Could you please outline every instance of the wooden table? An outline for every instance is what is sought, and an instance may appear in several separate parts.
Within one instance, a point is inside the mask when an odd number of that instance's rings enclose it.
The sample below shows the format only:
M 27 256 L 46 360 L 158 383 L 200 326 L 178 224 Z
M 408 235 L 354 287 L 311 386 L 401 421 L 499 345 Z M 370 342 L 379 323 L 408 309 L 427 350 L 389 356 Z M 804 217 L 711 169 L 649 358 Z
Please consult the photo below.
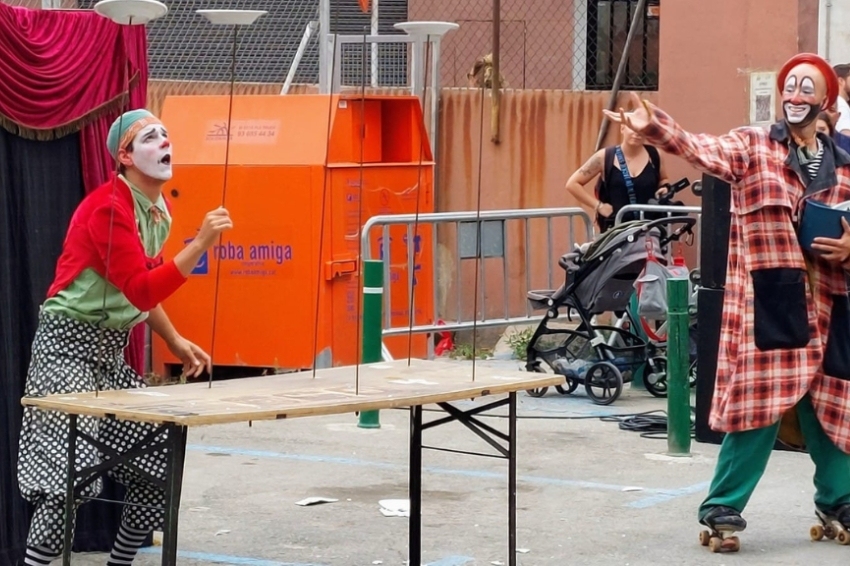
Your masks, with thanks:
M 500 458 L 508 460 L 508 564 L 515 565 L 516 558 L 516 392 L 563 384 L 563 376 L 507 371 L 475 365 L 474 373 L 471 365 L 414 359 L 326 369 L 308 372 L 255 377 L 214 382 L 186 384 L 94 393 L 59 395 L 22 399 L 22 405 L 69 414 L 70 419 L 69 468 L 66 496 L 66 519 L 72 517 L 74 504 L 82 489 L 112 468 L 139 456 L 167 448 L 168 456 L 167 480 L 159 486 L 164 487 L 166 499 L 162 565 L 176 566 L 179 510 L 188 427 L 328 415 L 394 408 L 410 408 L 410 447 L 409 490 L 410 496 L 409 565 L 421 564 L 421 456 L 423 448 Z M 159 425 L 155 432 L 136 445 L 119 454 L 109 450 L 77 429 L 78 416 L 137 421 Z M 422 445 L 422 431 L 454 421 L 460 422 L 496 450 L 497 454 L 485 454 Z M 103 463 L 88 469 L 73 469 L 77 440 L 95 444 L 104 454 Z M 508 409 L 508 433 L 503 432 L 481 421 L 475 416 L 506 405 Z M 450 402 L 500 395 L 500 400 L 465 410 L 453 406 Z M 447 415 L 428 422 L 423 422 L 423 405 L 437 404 Z M 63 565 L 70 566 L 72 523 L 66 520 L 66 536 Z

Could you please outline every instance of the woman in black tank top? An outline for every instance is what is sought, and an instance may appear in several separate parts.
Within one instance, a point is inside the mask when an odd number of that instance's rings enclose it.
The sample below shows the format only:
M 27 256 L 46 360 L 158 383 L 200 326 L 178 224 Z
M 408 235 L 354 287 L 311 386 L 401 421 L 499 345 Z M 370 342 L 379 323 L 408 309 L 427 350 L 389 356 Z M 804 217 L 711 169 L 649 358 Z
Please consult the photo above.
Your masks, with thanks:
M 621 126 L 621 144 L 598 151 L 577 171 L 571 176 L 566 185 L 567 190 L 582 204 L 594 211 L 600 230 L 604 231 L 613 226 L 617 213 L 623 207 L 632 203 L 644 204 L 664 193 L 663 186 L 669 182 L 659 152 L 655 147 L 644 145 L 642 137 L 627 128 Z M 627 178 L 620 166 L 621 158 L 625 163 L 632 189 L 630 194 Z M 599 178 L 593 193 L 585 188 L 598 176 Z

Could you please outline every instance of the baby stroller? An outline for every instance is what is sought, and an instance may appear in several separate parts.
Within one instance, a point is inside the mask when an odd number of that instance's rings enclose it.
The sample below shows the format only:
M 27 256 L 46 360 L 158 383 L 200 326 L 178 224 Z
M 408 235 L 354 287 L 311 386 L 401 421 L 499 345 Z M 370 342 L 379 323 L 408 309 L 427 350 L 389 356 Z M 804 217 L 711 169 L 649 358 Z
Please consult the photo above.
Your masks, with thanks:
M 597 404 L 608 405 L 620 396 L 624 384 L 632 381 L 634 372 L 643 364 L 649 365 L 648 372 L 657 373 L 654 360 L 657 346 L 631 330 L 636 324 L 629 312 L 629 304 L 634 291 L 634 283 L 645 267 L 649 249 L 657 261 L 663 264 L 667 261 L 662 251 L 670 242 L 679 240 L 683 234 L 690 234 L 697 219 L 686 216 L 676 216 L 650 220 L 632 221 L 613 227 L 595 240 L 560 258 L 559 264 L 566 272 L 565 283 L 558 290 L 528 291 L 527 298 L 533 309 L 547 311 L 530 340 L 527 349 L 526 371 L 551 372 L 565 376 L 565 385 L 555 387 L 561 394 L 573 393 L 583 383 L 588 396 Z M 622 318 L 631 319 L 629 328 L 593 324 L 593 316 L 612 311 Z M 568 324 L 558 320 L 561 308 L 566 309 Z M 572 329 L 573 312 L 578 315 L 579 325 Z M 546 390 L 528 391 L 532 396 L 542 396 Z M 675 230 L 667 226 L 678 225 Z

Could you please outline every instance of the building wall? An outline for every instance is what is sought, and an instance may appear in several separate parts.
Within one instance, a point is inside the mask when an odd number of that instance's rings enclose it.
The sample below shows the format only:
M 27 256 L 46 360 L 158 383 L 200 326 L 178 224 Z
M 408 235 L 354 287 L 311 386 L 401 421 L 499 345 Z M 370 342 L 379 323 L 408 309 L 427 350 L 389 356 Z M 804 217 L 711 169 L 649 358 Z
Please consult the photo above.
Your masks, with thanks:
M 818 35 L 818 53 L 825 57 L 833 64 L 850 63 L 850 2 L 842 0 L 815 0 L 819 4 Z
M 750 72 L 777 71 L 785 61 L 799 51 L 817 49 L 817 5 L 809 0 L 714 0 L 707 2 L 700 0 L 677 0 L 663 3 L 662 12 L 659 104 L 689 131 L 722 134 L 737 126 L 748 125 L 750 118 Z M 696 177 L 698 173 L 677 159 L 671 159 L 674 174 Z

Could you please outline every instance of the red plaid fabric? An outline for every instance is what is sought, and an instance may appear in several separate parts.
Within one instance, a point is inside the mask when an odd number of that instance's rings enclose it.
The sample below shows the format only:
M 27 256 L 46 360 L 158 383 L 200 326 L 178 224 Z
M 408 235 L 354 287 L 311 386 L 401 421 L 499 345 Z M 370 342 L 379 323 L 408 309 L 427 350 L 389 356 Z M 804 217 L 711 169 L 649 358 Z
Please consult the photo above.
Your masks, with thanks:
M 805 188 L 804 182 L 790 165 L 788 141 L 759 128 L 743 127 L 721 136 L 685 132 L 668 114 L 650 104 L 653 121 L 643 133 L 648 142 L 671 154 L 682 157 L 699 170 L 728 182 L 732 186 L 730 238 L 716 384 L 709 421 L 712 428 L 721 432 L 733 432 L 765 427 L 775 423 L 808 392 L 825 432 L 842 451 L 850 452 L 850 376 L 834 377 L 825 374 L 822 366 L 831 319 L 834 295 L 846 295 L 848 291 L 844 269 L 805 254 L 797 241 L 795 223 Z M 809 269 L 805 284 L 809 332 L 809 342 L 801 347 L 762 350 L 756 346 L 753 271 L 771 268 Z M 835 169 L 837 183 L 807 197 L 829 205 L 850 200 L 850 167 L 841 162 Z M 850 331 L 844 339 L 850 349 Z

